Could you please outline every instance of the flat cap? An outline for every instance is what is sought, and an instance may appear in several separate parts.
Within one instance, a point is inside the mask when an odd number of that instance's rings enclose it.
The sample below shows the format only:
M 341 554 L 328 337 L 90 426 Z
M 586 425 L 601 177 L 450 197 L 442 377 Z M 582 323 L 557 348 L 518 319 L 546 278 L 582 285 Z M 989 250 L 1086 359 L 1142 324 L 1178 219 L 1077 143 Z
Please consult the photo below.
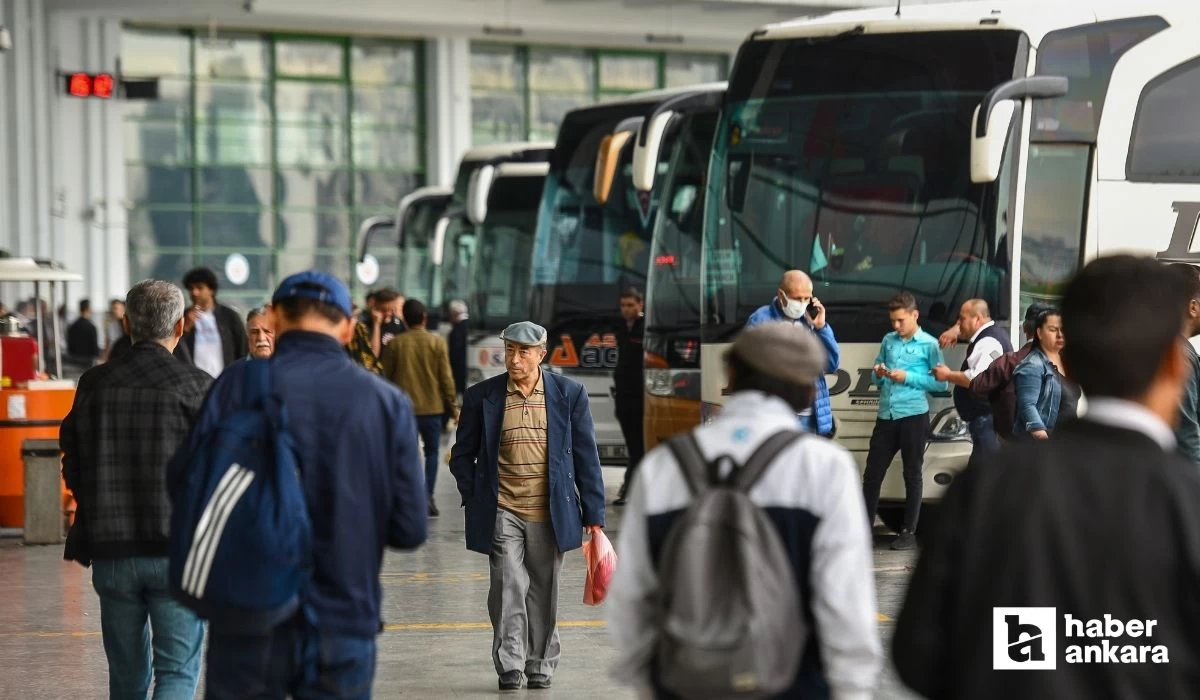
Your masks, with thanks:
M 746 364 L 768 376 L 783 381 L 804 385 L 811 385 L 823 374 L 826 363 L 825 350 L 812 331 L 800 324 L 784 322 L 773 322 L 750 328 L 741 333 L 732 345 L 729 352 Z
M 547 344 L 547 330 L 541 326 L 528 321 L 523 321 L 509 325 L 500 335 L 500 340 L 527 346 L 535 346 Z

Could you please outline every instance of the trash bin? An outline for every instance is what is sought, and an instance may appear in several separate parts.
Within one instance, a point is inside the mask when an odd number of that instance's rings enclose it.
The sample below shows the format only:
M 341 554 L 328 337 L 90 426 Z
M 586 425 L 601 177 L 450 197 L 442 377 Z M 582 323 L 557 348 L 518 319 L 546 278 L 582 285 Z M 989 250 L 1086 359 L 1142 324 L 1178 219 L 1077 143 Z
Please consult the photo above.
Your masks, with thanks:
M 30 545 L 60 544 L 65 540 L 61 475 L 60 448 L 57 440 L 43 439 L 27 439 L 22 444 L 22 452 L 24 475 L 24 543 Z

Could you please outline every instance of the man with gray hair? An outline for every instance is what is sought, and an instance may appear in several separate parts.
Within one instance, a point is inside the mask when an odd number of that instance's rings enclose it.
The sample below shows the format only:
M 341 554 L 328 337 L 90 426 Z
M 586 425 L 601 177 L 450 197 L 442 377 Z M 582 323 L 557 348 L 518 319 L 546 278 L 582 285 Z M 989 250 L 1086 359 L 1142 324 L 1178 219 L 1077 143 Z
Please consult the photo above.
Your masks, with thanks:
M 660 578 L 664 546 L 693 501 L 692 479 L 712 465 L 718 473 L 708 479 L 727 479 L 732 472 L 730 460 L 745 469 L 756 453 L 767 465 L 746 490 L 751 501 L 768 515 L 792 564 L 795 583 L 809 632 L 792 686 L 776 697 L 866 700 L 871 697 L 884 661 L 876 626 L 875 588 L 872 570 L 871 540 L 854 460 L 843 446 L 807 435 L 792 439 L 771 455 L 776 436 L 796 429 L 796 414 L 811 406 L 828 359 L 819 336 L 794 323 L 768 322 L 742 332 L 726 356 L 726 372 L 732 395 L 712 423 L 693 430 L 692 464 L 681 464 L 670 444 L 663 444 L 647 454 L 631 487 L 617 549 L 621 557 L 608 595 L 609 629 L 620 658 L 615 671 L 620 679 L 640 689 L 642 697 L 670 697 L 657 670 L 672 659 L 657 657 L 664 634 L 658 604 L 666 586 Z
M 153 679 L 156 698 L 192 698 L 198 683 L 204 628 L 194 614 L 173 599 L 168 588 L 168 541 L 170 514 L 166 474 L 168 461 L 187 438 L 213 378 L 203 371 L 178 361 L 172 354 L 184 332 L 185 301 L 181 290 L 169 282 L 148 279 L 133 286 L 126 298 L 126 319 L 132 344 L 126 353 L 84 373 L 78 384 L 74 405 L 59 429 L 64 477 L 78 504 L 76 519 L 67 540 L 65 558 L 93 568 L 93 585 L 99 596 L 103 642 L 109 665 L 109 696 L 116 698 L 146 697 Z

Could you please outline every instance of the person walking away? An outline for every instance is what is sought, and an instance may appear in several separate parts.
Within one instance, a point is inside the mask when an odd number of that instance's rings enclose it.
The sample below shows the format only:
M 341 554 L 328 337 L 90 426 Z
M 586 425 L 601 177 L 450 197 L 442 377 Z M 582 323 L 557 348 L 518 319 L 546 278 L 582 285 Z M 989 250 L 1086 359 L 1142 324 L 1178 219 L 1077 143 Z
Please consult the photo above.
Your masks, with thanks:
M 427 309 L 420 300 L 410 299 L 404 303 L 404 317 L 408 331 L 398 336 L 385 348 L 382 363 L 383 376 L 407 393 L 410 397 L 425 455 L 425 485 L 428 498 L 428 514 L 432 517 L 440 515 L 433 498 L 438 473 L 440 441 L 447 414 L 456 420 L 458 416 L 457 399 L 446 342 L 442 337 L 427 330 Z
M 643 371 L 644 301 L 642 294 L 637 289 L 629 288 L 620 297 L 620 312 L 624 322 L 617 327 L 618 361 L 613 375 L 614 385 L 615 412 L 625 440 L 628 459 L 626 472 L 615 503 L 618 507 L 625 505 L 628 490 L 644 454 L 644 375 Z
M 1059 422 L 1075 416 L 1080 393 L 1078 387 L 1063 376 L 1061 354 L 1064 344 L 1062 317 L 1055 308 L 1041 312 L 1035 322 L 1034 348 L 1014 370 L 1013 381 L 1016 398 L 1016 418 L 1013 437 L 1030 437 L 1036 439 L 1047 439 Z
M 919 312 L 912 293 L 903 292 L 890 299 L 888 306 L 893 331 L 885 336 L 873 368 L 873 381 L 879 388 L 879 405 L 876 423 L 870 440 L 863 485 L 869 527 L 873 524 L 877 511 L 882 482 L 897 452 L 901 455 L 906 496 L 902 530 L 890 546 L 894 549 L 914 548 L 923 490 L 923 458 L 929 426 L 929 407 L 927 394 L 947 391 L 947 385 L 931 376 L 933 368 L 945 362 L 937 340 L 918 326 Z
M 954 405 L 959 417 L 967 423 L 972 440 L 972 450 L 969 462 L 975 462 L 984 455 L 995 451 L 999 445 L 995 430 L 991 405 L 985 399 L 972 395 L 970 391 L 971 381 L 989 367 L 991 363 L 1012 350 L 1007 334 L 992 320 L 987 302 L 982 299 L 970 299 L 961 306 L 957 327 L 962 337 L 969 338 L 965 359 L 959 371 L 952 371 L 945 365 L 935 366 L 933 374 L 938 381 L 947 382 L 954 385 L 953 392 Z
M 297 615 L 269 629 L 247 629 L 211 621 L 207 661 L 206 690 L 209 700 L 243 699 L 254 688 L 260 697 L 313 697 L 370 698 L 376 663 L 376 637 L 382 628 L 380 575 L 384 546 L 410 550 L 425 542 L 427 531 L 425 493 L 417 446 L 416 426 L 409 399 L 395 387 L 355 366 L 343 349 L 353 329 L 350 293 L 341 281 L 325 272 L 307 271 L 288 276 L 275 291 L 269 307 L 278 341 L 270 365 L 272 393 L 287 410 L 288 430 L 296 444 L 303 490 L 307 501 L 313 541 L 311 580 L 302 591 Z M 172 462 L 173 473 L 188 462 L 202 440 L 227 415 L 240 409 L 250 362 L 231 365 L 214 384 L 189 443 Z
M 528 321 L 511 324 L 500 336 L 505 344 L 506 372 L 468 388 L 449 464 L 465 507 L 467 549 L 489 555 L 490 582 L 488 608 L 493 630 L 493 660 L 502 691 L 519 689 L 524 671 L 531 689 L 548 689 L 560 657 L 557 612 L 559 575 L 564 553 L 581 547 L 584 527 L 593 532 L 605 526 L 604 486 L 586 389 L 576 381 L 540 369 L 546 354 L 547 331 Z
M 461 300 L 452 300 L 448 305 L 451 330 L 447 339 L 451 367 L 457 393 L 461 395 L 465 393 L 468 379 L 467 366 L 468 338 L 468 323 L 469 317 L 467 304 Z
M 102 352 L 99 341 L 99 331 L 92 319 L 90 300 L 84 299 L 78 303 L 79 316 L 67 329 L 67 354 L 71 360 L 87 367 L 94 365 Z
M 1191 377 L 1185 387 L 1185 392 L 1180 406 L 1179 421 L 1175 434 L 1180 453 L 1194 465 L 1200 465 L 1200 357 L 1190 339 L 1200 334 L 1200 268 L 1184 263 L 1174 263 L 1169 266 L 1182 274 L 1189 283 L 1192 293 L 1184 330 L 1184 349 L 1192 369 Z
M 793 686 L 778 697 L 869 698 L 883 666 L 883 655 L 876 627 L 874 582 L 871 559 L 871 537 L 857 483 L 857 468 L 847 450 L 831 441 L 803 437 L 783 448 L 749 489 L 750 501 L 766 510 L 793 567 L 795 589 L 811 629 Z M 609 627 L 619 660 L 615 668 L 620 677 L 652 696 L 669 697 L 656 673 L 668 660 L 657 656 L 662 633 L 656 602 L 663 594 L 663 551 L 694 497 L 677 458 L 667 444 L 649 452 L 629 496 L 618 548 L 621 558 L 609 595 Z M 731 395 L 715 421 L 692 432 L 704 460 L 727 456 L 745 469 L 752 455 L 779 433 L 795 429 L 795 414 L 810 405 L 826 365 L 825 351 L 815 335 L 797 324 L 769 323 L 748 329 L 737 338 L 725 359 Z
M 1200 680 L 1200 610 L 1195 603 L 1200 581 L 1200 538 L 1196 537 L 1200 506 L 1200 481 L 1193 466 L 1177 453 L 1172 429 L 1189 375 L 1189 359 L 1179 340 L 1192 295 L 1188 282 L 1155 260 L 1124 255 L 1094 259 L 1066 285 L 1061 308 L 1067 344 L 1061 352 L 1065 368 L 1089 399 L 1084 417 L 1062 422 L 1047 440 L 1012 441 L 981 464 L 966 468 L 949 487 L 941 504 L 941 524 L 925 542 L 897 621 L 892 652 L 900 679 L 922 697 L 982 700 L 1104 700 L 1196 697 Z M 1027 670 L 1039 658 L 1054 671 Z M 1026 608 L 1053 608 L 1039 618 Z
M 184 287 L 188 290 L 193 306 L 187 311 L 184 343 L 196 366 L 215 377 L 219 376 L 224 369 L 246 355 L 247 341 L 246 331 L 239 312 L 216 302 L 218 283 L 216 275 L 211 269 L 202 267 L 188 271 L 183 280 Z
M 769 304 L 759 308 L 747 320 L 746 329 L 770 322 L 785 322 L 804 327 L 816 336 L 824 348 L 826 361 L 824 372 L 816 381 L 813 405 L 800 414 L 801 429 L 832 439 L 836 434 L 836 425 L 834 421 L 828 387 L 824 374 L 836 374 L 840 361 L 840 348 L 832 328 L 827 321 L 825 308 L 818 299 L 813 296 L 813 283 L 808 274 L 799 270 L 788 270 L 783 276 L 775 299 Z
M 1044 311 L 1053 308 L 1046 304 L 1034 302 L 1027 308 L 1022 328 L 1026 343 L 1021 347 L 1002 355 L 971 380 L 969 389 L 971 394 L 987 398 L 992 411 L 994 430 L 999 445 L 1012 438 L 1016 409 L 1016 398 L 1012 380 L 1013 373 L 1016 367 L 1034 348 L 1035 331 L 1034 326 L 1038 316 Z
M 253 359 L 268 359 L 274 354 L 275 332 L 271 316 L 268 308 L 258 307 L 248 313 L 246 320 L 248 339 L 248 354 Z
M 204 629 L 200 620 L 170 595 L 168 577 L 169 507 L 166 465 L 186 439 L 212 381 L 209 375 L 172 357 L 172 350 L 183 334 L 185 303 L 182 291 L 167 281 L 148 280 L 136 284 L 128 293 L 127 323 L 134 343 L 126 354 L 85 372 L 79 381 L 73 407 L 60 426 L 64 478 L 77 502 L 76 517 L 67 541 L 65 558 L 93 568 L 92 581 L 100 600 L 102 638 L 109 665 L 109 696 L 115 699 L 146 698 L 153 679 L 155 700 L 191 700 L 198 684 Z

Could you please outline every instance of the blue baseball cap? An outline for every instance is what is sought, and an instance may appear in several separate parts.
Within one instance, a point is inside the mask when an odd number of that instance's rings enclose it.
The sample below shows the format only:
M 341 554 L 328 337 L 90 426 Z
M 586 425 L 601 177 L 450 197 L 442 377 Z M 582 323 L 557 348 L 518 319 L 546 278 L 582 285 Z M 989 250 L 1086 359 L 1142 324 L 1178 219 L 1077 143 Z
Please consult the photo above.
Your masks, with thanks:
M 353 312 L 350 293 L 345 284 L 339 279 L 327 273 L 316 270 L 309 270 L 288 276 L 276 290 L 272 298 L 272 304 L 290 298 L 306 298 L 325 302 L 339 309 L 349 318 Z

